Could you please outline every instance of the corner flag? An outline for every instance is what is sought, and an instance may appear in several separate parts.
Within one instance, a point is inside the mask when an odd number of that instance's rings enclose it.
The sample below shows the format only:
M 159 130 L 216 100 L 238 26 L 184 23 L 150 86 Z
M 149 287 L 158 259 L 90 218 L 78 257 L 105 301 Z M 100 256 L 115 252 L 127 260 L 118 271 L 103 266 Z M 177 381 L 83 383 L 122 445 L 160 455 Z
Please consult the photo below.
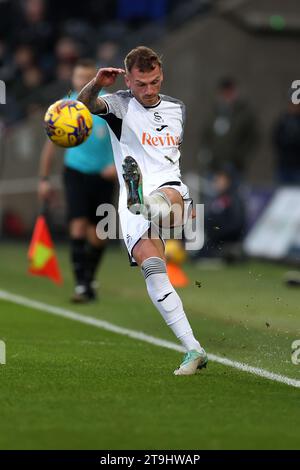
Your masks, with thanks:
M 189 280 L 187 276 L 184 272 L 179 265 L 173 262 L 167 262 L 167 273 L 170 281 L 174 288 L 182 287 L 186 287 L 189 284 Z
M 54 282 L 58 284 L 62 284 L 63 280 L 60 272 L 57 259 L 55 253 L 54 247 L 48 227 L 44 216 L 40 215 L 37 219 L 34 229 L 28 252 L 29 264 L 28 272 L 34 275 L 46 276 Z

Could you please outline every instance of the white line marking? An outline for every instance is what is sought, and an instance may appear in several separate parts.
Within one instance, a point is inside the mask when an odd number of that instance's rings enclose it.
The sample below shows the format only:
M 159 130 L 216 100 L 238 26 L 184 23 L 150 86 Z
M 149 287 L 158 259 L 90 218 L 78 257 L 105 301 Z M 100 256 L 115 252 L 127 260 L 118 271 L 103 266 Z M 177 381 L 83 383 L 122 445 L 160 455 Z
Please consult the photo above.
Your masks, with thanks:
M 169 349 L 181 352 L 185 351 L 183 347 L 172 342 L 154 337 L 141 332 L 117 326 L 109 322 L 92 317 L 83 315 L 63 308 L 50 305 L 21 296 L 10 293 L 6 291 L 0 290 L 0 299 L 2 299 L 16 304 L 32 308 L 42 312 L 51 314 L 66 318 L 83 323 L 112 332 L 127 336 L 132 338 Z M 209 360 L 215 362 L 247 372 L 257 376 L 288 385 L 293 387 L 300 388 L 300 380 L 294 379 L 259 368 L 253 367 L 246 364 L 235 361 L 212 354 L 208 354 Z

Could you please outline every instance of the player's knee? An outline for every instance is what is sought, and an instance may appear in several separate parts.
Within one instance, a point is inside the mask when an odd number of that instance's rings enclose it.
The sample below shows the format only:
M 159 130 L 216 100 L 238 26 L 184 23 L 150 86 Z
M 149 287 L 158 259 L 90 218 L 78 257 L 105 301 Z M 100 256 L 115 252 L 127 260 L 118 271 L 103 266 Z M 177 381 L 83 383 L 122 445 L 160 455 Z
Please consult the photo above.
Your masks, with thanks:
M 146 218 L 150 219 L 159 225 L 160 221 L 170 216 L 171 208 L 171 202 L 168 197 L 163 191 L 159 190 L 155 190 L 148 196 L 144 197 L 145 202 L 146 214 Z
M 147 238 L 141 238 L 137 244 L 134 247 L 132 251 L 132 255 L 137 263 L 141 266 L 148 259 L 154 257 L 160 258 L 163 262 L 164 254 L 164 247 L 162 242 L 159 238 L 155 239 Z

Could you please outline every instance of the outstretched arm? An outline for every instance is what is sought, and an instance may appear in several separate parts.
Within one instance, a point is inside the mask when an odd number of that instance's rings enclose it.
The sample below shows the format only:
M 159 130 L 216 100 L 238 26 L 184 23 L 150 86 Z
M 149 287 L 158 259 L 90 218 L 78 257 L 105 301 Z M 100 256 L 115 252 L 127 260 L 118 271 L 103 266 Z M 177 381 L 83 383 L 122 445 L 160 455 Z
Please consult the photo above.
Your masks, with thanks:
M 42 150 L 40 162 L 40 167 L 39 171 L 40 179 L 38 187 L 38 195 L 41 200 L 46 200 L 50 199 L 53 195 L 53 188 L 49 179 L 50 174 L 52 165 L 54 158 L 56 149 L 54 143 L 47 139 L 44 146 Z
M 80 92 L 77 99 L 86 105 L 90 111 L 94 114 L 100 114 L 106 112 L 106 106 L 105 101 L 98 97 L 99 93 L 103 87 L 108 87 L 112 85 L 115 81 L 118 75 L 125 73 L 125 70 L 116 68 L 101 68 L 98 72 L 95 78 L 88 83 Z

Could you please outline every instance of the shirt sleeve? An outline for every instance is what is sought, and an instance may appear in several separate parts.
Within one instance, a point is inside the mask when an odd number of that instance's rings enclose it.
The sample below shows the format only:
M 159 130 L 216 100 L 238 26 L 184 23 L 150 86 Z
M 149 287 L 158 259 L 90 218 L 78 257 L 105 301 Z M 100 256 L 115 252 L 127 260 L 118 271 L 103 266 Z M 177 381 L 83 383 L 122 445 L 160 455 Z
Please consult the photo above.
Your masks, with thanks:
M 126 114 L 128 109 L 128 105 L 131 98 L 131 95 L 129 91 L 119 91 L 112 94 L 106 94 L 100 97 L 105 102 L 106 106 L 106 111 L 99 116 L 103 115 L 114 114 L 118 119 L 123 119 Z

